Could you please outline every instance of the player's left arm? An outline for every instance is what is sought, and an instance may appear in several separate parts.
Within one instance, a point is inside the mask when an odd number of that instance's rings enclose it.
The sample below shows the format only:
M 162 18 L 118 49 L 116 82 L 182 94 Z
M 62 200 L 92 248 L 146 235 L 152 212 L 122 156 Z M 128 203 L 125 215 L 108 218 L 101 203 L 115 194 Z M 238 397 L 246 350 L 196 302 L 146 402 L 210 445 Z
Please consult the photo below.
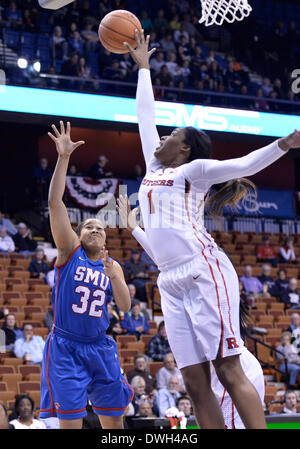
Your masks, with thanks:
M 124 274 L 122 268 L 118 262 L 109 260 L 108 251 L 106 250 L 103 260 L 104 268 L 105 272 L 110 279 L 112 287 L 113 296 L 119 308 L 123 312 L 129 312 L 131 305 L 131 301 L 127 284 L 126 285 Z
M 277 140 L 270 144 L 262 148 L 255 150 L 243 157 L 221 161 L 208 159 L 197 159 L 185 165 L 183 169 L 184 174 L 189 182 L 198 185 L 203 184 L 203 187 L 207 188 L 214 184 L 226 182 L 230 180 L 253 175 L 259 172 L 276 161 L 291 149 L 300 147 L 300 132 L 296 130 L 288 136 Z

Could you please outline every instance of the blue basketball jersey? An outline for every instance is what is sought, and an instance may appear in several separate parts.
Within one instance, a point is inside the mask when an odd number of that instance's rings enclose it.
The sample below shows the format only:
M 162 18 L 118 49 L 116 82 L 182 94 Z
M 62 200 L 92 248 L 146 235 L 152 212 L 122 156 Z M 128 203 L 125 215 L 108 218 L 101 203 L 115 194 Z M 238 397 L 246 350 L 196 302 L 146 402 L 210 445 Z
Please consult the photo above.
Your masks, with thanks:
M 84 338 L 96 337 L 102 335 L 107 329 L 109 325 L 109 320 L 107 312 L 107 304 L 112 298 L 112 288 L 110 279 L 105 273 L 101 258 L 96 262 L 89 260 L 82 246 L 78 246 L 74 251 L 66 263 L 60 266 L 55 266 L 55 270 L 54 285 L 52 293 L 52 303 L 54 315 L 54 325 L 63 330 L 69 333 L 75 334 Z

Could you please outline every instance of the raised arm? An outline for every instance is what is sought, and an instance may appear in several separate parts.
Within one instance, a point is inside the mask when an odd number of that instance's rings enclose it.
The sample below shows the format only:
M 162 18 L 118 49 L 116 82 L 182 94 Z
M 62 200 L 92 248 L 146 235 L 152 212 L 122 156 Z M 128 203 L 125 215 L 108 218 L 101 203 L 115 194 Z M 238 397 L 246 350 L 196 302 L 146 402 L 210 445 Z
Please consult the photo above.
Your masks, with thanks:
M 140 34 L 140 36 L 136 30 L 136 40 L 137 46 L 135 50 L 127 43 L 125 43 L 129 49 L 132 57 L 139 67 L 138 80 L 136 98 L 136 106 L 138 121 L 139 131 L 142 144 L 142 148 L 146 165 L 147 167 L 155 150 L 159 145 L 160 138 L 157 131 L 155 123 L 155 103 L 150 73 L 149 59 L 155 50 L 154 48 L 148 52 L 150 35 L 145 40 L 143 30 Z
M 278 140 L 260 149 L 254 151 L 240 158 L 226 160 L 222 161 L 205 159 L 194 160 L 183 167 L 184 174 L 189 182 L 199 187 L 206 189 L 215 184 L 222 183 L 234 179 L 253 175 L 270 165 L 285 154 L 289 149 L 300 147 L 300 133 L 296 129 L 295 132 L 284 138 Z
M 148 254 L 152 260 L 156 263 L 155 258 L 150 247 L 148 239 L 146 234 L 141 227 L 138 226 L 136 222 L 136 216 L 138 211 L 138 207 L 131 210 L 128 198 L 129 197 L 120 195 L 117 201 L 117 208 L 120 218 L 120 222 L 124 225 L 131 231 L 133 236 Z
M 76 247 L 80 244 L 79 238 L 73 230 L 69 219 L 67 210 L 62 200 L 65 189 L 66 179 L 66 175 L 70 157 L 72 153 L 76 148 L 85 142 L 81 141 L 75 143 L 71 141 L 70 132 L 70 124 L 68 121 L 66 131 L 62 120 L 60 123 L 60 134 L 54 124 L 52 127 L 55 135 L 48 133 L 49 137 L 55 142 L 58 155 L 56 166 L 52 177 L 49 189 L 49 197 L 48 202 L 49 206 L 51 231 L 56 245 L 58 249 L 57 265 L 63 264 Z

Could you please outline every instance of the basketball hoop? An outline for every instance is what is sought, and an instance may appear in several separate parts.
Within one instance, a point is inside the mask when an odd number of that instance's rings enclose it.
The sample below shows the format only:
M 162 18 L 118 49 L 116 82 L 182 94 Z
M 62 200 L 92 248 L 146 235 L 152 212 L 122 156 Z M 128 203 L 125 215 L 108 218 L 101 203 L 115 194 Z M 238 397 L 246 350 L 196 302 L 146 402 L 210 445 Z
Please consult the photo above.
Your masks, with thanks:
M 228 23 L 232 23 L 235 21 L 242 21 L 245 17 L 249 16 L 252 9 L 247 0 L 200 0 L 202 7 L 202 17 L 200 18 L 199 23 L 204 23 L 205 26 L 216 25 L 222 25 L 225 19 Z

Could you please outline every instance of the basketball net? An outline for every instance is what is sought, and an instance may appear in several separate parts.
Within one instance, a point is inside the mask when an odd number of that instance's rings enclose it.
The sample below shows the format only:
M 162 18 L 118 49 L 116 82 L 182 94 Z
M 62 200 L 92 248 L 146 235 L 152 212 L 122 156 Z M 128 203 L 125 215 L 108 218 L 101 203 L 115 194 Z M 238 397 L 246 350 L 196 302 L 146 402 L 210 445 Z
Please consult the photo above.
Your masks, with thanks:
M 200 0 L 202 7 L 202 15 L 198 23 L 204 23 L 205 26 L 216 25 L 222 25 L 225 19 L 229 23 L 236 21 L 240 21 L 249 15 L 252 9 L 247 0 Z

